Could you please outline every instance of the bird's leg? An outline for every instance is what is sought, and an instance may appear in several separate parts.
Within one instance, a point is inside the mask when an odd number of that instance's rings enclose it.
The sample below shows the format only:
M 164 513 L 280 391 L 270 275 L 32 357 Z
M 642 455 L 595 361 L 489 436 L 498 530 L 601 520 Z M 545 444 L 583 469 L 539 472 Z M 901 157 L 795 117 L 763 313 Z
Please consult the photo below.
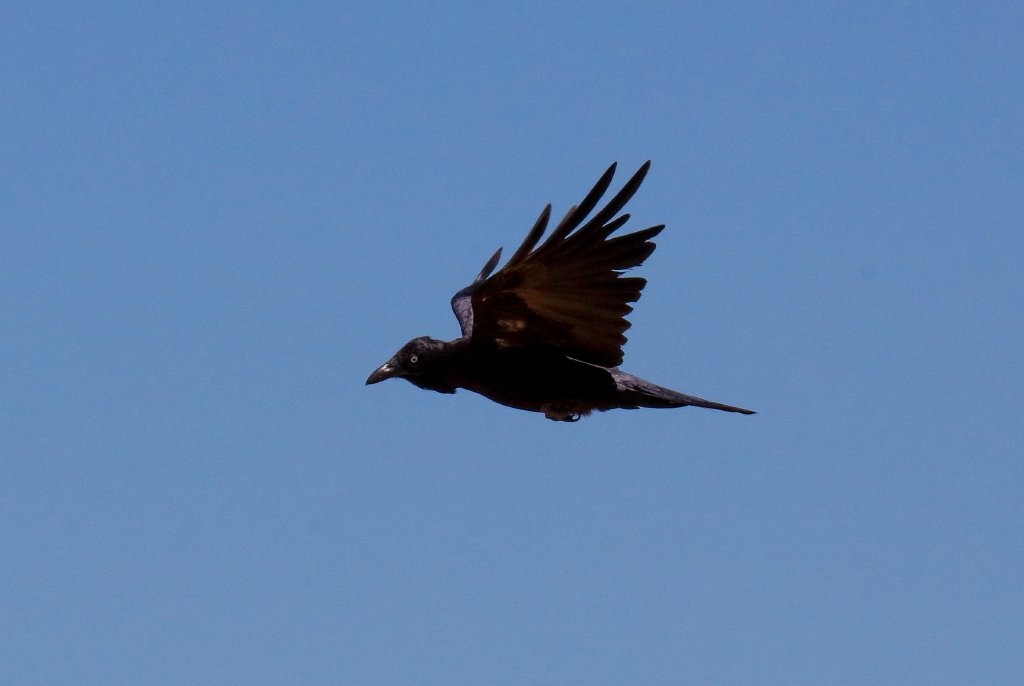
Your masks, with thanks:
M 583 414 L 579 412 L 574 412 L 566 407 L 548 404 L 541 407 L 544 413 L 546 418 L 556 421 L 573 422 L 579 421 L 582 418 Z

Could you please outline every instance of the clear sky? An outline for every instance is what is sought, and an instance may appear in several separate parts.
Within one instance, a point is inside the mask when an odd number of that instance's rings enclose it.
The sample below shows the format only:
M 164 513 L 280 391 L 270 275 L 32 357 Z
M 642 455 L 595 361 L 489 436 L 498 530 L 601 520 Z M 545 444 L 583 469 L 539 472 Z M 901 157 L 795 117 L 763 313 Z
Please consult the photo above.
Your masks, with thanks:
M 962 2 L 312 3 L 4 3 L 0 11 L 0 679 L 3 684 L 612 684 L 944 685 L 1024 683 L 1024 3 Z M 624 369 L 675 389 L 759 410 L 749 417 L 696 409 L 617 411 L 562 425 L 467 394 L 434 395 L 397 380 L 365 388 L 366 375 L 413 335 L 457 336 L 448 302 L 499 245 L 514 249 L 547 201 L 559 216 L 617 159 L 622 180 L 648 158 L 652 173 L 630 207 L 633 227 L 668 224 L 642 274 L 650 283 L 633 316 Z

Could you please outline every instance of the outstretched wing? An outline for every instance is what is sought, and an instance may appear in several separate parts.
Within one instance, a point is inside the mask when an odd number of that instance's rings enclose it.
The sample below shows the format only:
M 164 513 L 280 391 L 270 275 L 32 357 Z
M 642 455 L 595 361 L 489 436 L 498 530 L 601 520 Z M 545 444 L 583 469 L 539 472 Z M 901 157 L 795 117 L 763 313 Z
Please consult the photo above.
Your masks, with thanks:
M 628 213 L 615 217 L 636 192 L 650 167 L 647 161 L 604 207 L 583 224 L 609 187 L 617 165 L 612 164 L 580 204 L 571 209 L 542 244 L 537 246 L 549 222 L 551 206 L 546 207 L 518 250 L 496 274 L 489 276 L 500 258 L 501 250 L 494 254 L 471 285 L 457 293 L 451 302 L 464 336 L 477 341 L 487 340 L 500 347 L 546 344 L 561 348 L 568 356 L 609 368 L 621 364 L 625 330 L 630 326 L 625 317 L 633 308 L 628 304 L 637 301 L 646 282 L 643 278 L 622 276 L 624 270 L 640 265 L 656 248 L 651 239 L 665 227 L 657 226 L 613 238 L 609 237 L 629 220 Z

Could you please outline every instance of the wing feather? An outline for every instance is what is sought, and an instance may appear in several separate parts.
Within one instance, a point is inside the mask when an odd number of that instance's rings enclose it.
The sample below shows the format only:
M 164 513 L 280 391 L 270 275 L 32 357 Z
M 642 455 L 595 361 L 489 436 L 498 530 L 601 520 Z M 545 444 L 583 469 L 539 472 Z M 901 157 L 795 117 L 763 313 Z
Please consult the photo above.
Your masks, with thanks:
M 518 249 L 499 271 L 488 277 L 497 260 L 497 253 L 472 284 L 455 295 L 452 304 L 466 338 L 502 347 L 544 345 L 559 347 L 566 355 L 611 368 L 620 365 L 628 316 L 646 283 L 644 278 L 623 276 L 623 271 L 640 265 L 656 249 L 652 239 L 663 229 L 662 225 L 611 238 L 630 218 L 627 213 L 616 217 L 637 191 L 650 167 L 647 161 L 607 203 L 586 221 L 610 186 L 617 165 L 611 165 L 579 204 L 571 208 L 538 248 L 550 219 L 551 205 L 546 206 Z

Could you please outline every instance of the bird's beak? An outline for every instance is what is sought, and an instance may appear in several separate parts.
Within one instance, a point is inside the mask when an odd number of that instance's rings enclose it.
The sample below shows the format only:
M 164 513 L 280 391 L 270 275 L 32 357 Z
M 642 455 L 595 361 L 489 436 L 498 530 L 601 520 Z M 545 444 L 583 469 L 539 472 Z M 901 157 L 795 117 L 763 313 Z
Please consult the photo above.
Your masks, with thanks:
M 380 366 L 370 375 L 366 381 L 366 385 L 374 384 L 393 377 L 398 374 L 398 369 L 394 359 L 392 359 Z

